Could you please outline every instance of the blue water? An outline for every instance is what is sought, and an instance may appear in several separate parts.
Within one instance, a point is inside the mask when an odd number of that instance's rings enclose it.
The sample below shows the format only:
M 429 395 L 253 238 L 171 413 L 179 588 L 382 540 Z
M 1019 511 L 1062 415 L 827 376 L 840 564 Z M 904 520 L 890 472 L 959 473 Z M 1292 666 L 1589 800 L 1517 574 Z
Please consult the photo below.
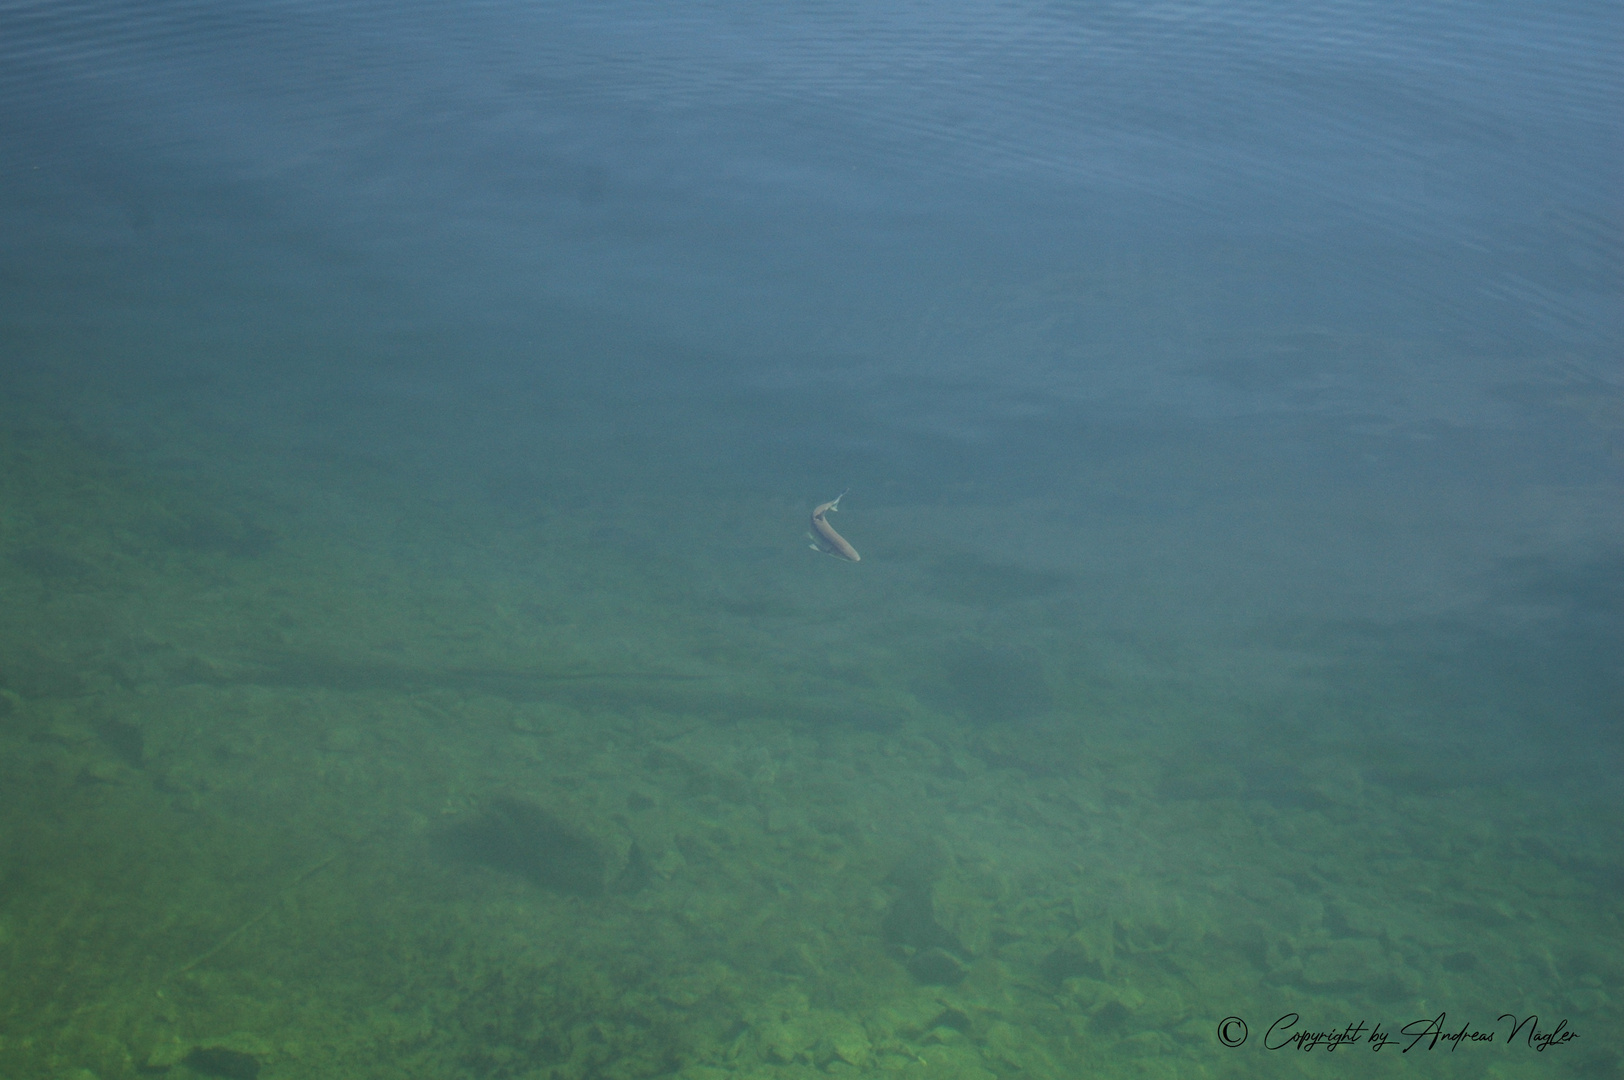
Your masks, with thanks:
M 1420 1067 L 1449 1076 L 1606 1076 L 1621 1068 L 1620 718 L 1624 716 L 1624 13 L 1609 3 L 741 4 L 0 3 L 0 972 L 0 1071 L 8 1076 L 773 1077 L 1299 1076 Z M 1268 1023 L 1293 1011 L 1315 1030 L 1437 1017 L 1497 1033 L 1492 1041 L 1372 1059 L 1263 1050 Z M 855 564 L 807 549 L 811 509 L 850 488 L 829 521 L 863 556 Z M 1495 1017 L 1508 1012 L 1580 1034 L 1539 1054 Z M 1235 1014 L 1252 1035 L 1228 1049 L 1219 1021 Z

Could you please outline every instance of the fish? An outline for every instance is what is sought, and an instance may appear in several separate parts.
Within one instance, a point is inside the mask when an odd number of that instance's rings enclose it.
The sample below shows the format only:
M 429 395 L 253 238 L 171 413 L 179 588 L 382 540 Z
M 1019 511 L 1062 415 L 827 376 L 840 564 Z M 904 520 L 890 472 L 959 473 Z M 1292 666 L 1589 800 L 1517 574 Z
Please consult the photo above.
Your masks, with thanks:
M 838 510 L 838 504 L 849 488 L 834 499 L 817 506 L 811 513 L 811 531 L 807 534 L 813 542 L 810 546 L 813 550 L 821 551 L 852 562 L 860 562 L 860 556 L 854 547 L 837 532 L 827 521 L 825 515 Z

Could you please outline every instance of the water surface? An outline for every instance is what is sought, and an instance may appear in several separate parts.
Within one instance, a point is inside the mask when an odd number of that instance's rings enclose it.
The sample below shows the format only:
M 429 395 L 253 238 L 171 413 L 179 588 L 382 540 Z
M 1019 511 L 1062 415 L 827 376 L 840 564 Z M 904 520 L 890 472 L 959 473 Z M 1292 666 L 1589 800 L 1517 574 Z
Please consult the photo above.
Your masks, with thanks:
M 9 1076 L 811 1077 L 1344 1076 L 1346 1057 L 1265 1050 L 1268 1024 L 1291 1012 L 1313 1031 L 1437 1017 L 1496 1035 L 1421 1066 L 1464 1076 L 1608 1076 L 1619 1067 L 1619 720 L 1624 704 L 1624 448 L 1619 15 L 1609 4 L 740 4 L 8 3 L 0 13 L 0 858 L 0 1070 Z M 833 522 L 863 555 L 853 564 L 807 550 L 807 513 L 849 486 Z M 1580 1033 L 1538 1054 L 1501 1013 Z M 1358 1069 L 1415 1067 L 1390 1046 Z M 1219 1039 L 1227 1016 L 1251 1029 L 1238 1049 Z

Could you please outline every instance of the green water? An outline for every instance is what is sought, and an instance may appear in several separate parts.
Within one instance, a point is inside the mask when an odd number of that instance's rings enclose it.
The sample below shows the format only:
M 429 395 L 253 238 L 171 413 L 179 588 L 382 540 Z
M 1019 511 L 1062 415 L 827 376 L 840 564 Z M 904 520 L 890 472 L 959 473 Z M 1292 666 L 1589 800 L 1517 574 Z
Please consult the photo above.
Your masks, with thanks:
M 11 1077 L 194 1075 L 595 1078 L 1386 1076 L 1609 1076 L 1619 1020 L 1619 808 L 1598 794 L 1554 791 L 1485 736 L 1432 747 L 1405 742 L 1416 715 L 1473 707 L 1464 688 L 1370 655 L 1324 678 L 1260 677 L 1164 642 L 1127 642 L 1098 628 L 1077 578 L 955 548 L 946 528 L 1041 516 L 1042 506 L 867 507 L 854 491 L 839 523 L 866 558 L 849 565 L 801 547 L 807 499 L 677 486 L 652 460 L 602 452 L 537 498 L 500 501 L 366 460 L 349 440 L 274 459 L 198 427 L 92 423 L 33 397 L 10 413 L 0 441 L 0 827 L 7 855 L 0 887 L 0 1074 Z M 1378 1023 L 1399 1041 L 1383 1049 L 1260 1050 L 1269 1022 L 1294 1011 L 1314 1030 Z M 1401 1050 L 1398 1028 L 1443 1013 L 1494 1042 Z M 1506 1012 L 1581 1036 L 1543 1053 L 1507 1038 Z M 1215 1036 L 1225 1016 L 1247 1020 L 1248 1044 L 1229 1050 Z M 1324 649 L 1324 641 L 1279 641 L 1268 656 Z

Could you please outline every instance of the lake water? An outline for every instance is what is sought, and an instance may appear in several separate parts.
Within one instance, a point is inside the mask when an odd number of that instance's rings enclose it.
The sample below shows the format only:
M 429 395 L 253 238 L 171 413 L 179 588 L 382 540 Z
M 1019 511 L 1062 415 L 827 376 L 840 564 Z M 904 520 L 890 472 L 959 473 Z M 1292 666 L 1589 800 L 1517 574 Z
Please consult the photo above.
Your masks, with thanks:
M 1624 739 L 1624 11 L 1612 3 L 1232 3 L 145 3 L 0 1 L 0 1073 L 12 1078 L 305 1077 L 737 1080 L 1397 1076 L 1584 1078 L 1624 1069 Z M 813 508 L 846 492 L 826 518 L 862 559 L 809 550 Z M 1361 1041 L 1335 1055 L 1293 1035 L 1331 1030 Z

